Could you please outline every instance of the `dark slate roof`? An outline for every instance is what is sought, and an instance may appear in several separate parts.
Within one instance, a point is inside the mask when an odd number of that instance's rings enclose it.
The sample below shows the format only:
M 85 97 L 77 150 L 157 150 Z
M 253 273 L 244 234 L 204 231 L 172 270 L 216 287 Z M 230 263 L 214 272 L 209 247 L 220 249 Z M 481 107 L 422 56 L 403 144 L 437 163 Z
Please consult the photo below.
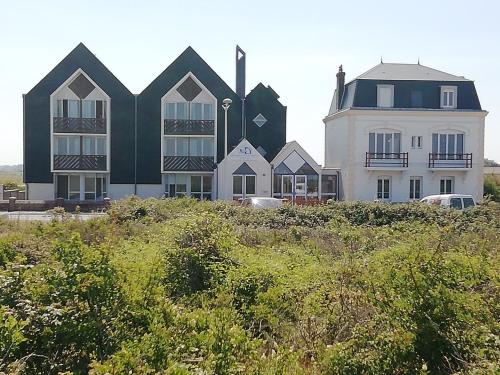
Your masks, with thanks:
M 83 43 L 79 43 L 76 47 L 24 96 L 24 182 L 52 183 L 52 176 L 50 169 L 50 95 L 80 68 L 111 98 L 111 183 L 134 183 L 134 146 L 135 142 L 134 129 L 134 96 Z
M 482 110 L 475 87 L 474 82 L 463 77 L 456 76 L 417 64 L 395 64 L 381 63 L 364 73 L 345 85 L 341 103 L 340 110 L 349 108 L 358 109 L 377 109 L 377 85 L 383 84 L 394 85 L 394 108 L 381 108 L 385 110 L 399 110 L 403 109 L 422 110 L 441 110 L 441 90 L 441 86 L 457 86 L 457 109 L 442 109 L 447 111 L 456 110 L 478 111 Z M 412 96 L 421 98 L 421 100 L 412 100 Z M 335 108 L 331 107 L 330 113 L 335 113 Z
M 244 162 L 232 173 L 235 175 L 256 175 L 255 171 L 245 162 Z

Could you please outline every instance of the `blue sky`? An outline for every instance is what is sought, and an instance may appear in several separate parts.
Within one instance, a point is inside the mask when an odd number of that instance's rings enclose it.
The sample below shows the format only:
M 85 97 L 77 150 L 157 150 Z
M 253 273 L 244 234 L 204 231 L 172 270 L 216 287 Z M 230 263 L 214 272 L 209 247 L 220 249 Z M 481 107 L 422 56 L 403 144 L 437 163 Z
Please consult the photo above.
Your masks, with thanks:
M 485 156 L 500 161 L 500 24 L 498 18 L 500 3 L 496 1 L 426 1 L 349 1 L 241 1 L 231 2 L 215 0 L 207 1 L 41 1 L 25 0 L 3 4 L 0 26 L 0 165 L 22 163 L 22 94 L 27 92 L 81 41 L 134 93 L 139 93 L 190 44 L 230 86 L 234 88 L 234 48 L 237 43 L 247 52 L 247 91 L 260 82 L 271 85 L 281 97 L 281 102 L 288 107 L 287 120 L 287 140 L 297 140 L 321 165 L 324 160 L 324 126 L 321 119 L 327 114 L 335 85 L 335 74 L 339 65 L 343 63 L 347 81 L 378 64 L 382 55 L 385 62 L 415 63 L 419 57 L 422 64 L 457 75 L 462 75 L 475 81 L 482 107 L 490 112 L 486 120 Z

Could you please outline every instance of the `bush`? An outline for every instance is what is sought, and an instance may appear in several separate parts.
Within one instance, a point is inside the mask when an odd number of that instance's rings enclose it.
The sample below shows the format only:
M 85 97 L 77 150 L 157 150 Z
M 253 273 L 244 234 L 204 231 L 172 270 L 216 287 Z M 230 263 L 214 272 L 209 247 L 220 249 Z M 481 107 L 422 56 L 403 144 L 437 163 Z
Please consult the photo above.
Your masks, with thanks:
M 173 237 L 176 247 L 165 254 L 166 268 L 165 281 L 171 296 L 176 297 L 186 296 L 209 289 L 220 281 L 230 263 L 228 252 L 236 242 L 230 227 L 222 222 L 219 218 L 212 214 L 202 214 L 193 218 L 188 218 L 176 226 L 178 233 Z

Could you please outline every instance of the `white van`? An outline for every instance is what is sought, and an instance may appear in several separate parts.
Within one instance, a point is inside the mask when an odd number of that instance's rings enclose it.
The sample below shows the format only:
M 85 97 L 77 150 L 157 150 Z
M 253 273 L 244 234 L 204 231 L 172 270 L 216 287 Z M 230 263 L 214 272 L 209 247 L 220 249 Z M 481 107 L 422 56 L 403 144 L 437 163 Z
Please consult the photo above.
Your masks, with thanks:
M 462 210 L 471 207 L 475 207 L 476 203 L 471 195 L 455 194 L 444 194 L 440 195 L 433 195 L 425 197 L 421 200 L 421 202 L 433 205 L 439 205 L 451 208 Z

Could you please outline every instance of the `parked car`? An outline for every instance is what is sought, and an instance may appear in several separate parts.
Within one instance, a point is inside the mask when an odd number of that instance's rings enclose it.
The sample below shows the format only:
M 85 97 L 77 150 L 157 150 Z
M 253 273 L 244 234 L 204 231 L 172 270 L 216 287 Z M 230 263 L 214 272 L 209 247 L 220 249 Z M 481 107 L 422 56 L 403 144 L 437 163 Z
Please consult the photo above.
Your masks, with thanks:
M 278 208 L 282 206 L 284 202 L 284 200 L 276 198 L 264 197 L 253 197 L 249 198 L 246 198 L 241 200 L 241 205 L 244 206 L 256 208 Z
M 474 199 L 471 195 L 455 194 L 443 194 L 441 195 L 433 195 L 425 197 L 421 200 L 421 202 L 433 205 L 440 205 L 446 207 L 462 210 L 477 205 Z

